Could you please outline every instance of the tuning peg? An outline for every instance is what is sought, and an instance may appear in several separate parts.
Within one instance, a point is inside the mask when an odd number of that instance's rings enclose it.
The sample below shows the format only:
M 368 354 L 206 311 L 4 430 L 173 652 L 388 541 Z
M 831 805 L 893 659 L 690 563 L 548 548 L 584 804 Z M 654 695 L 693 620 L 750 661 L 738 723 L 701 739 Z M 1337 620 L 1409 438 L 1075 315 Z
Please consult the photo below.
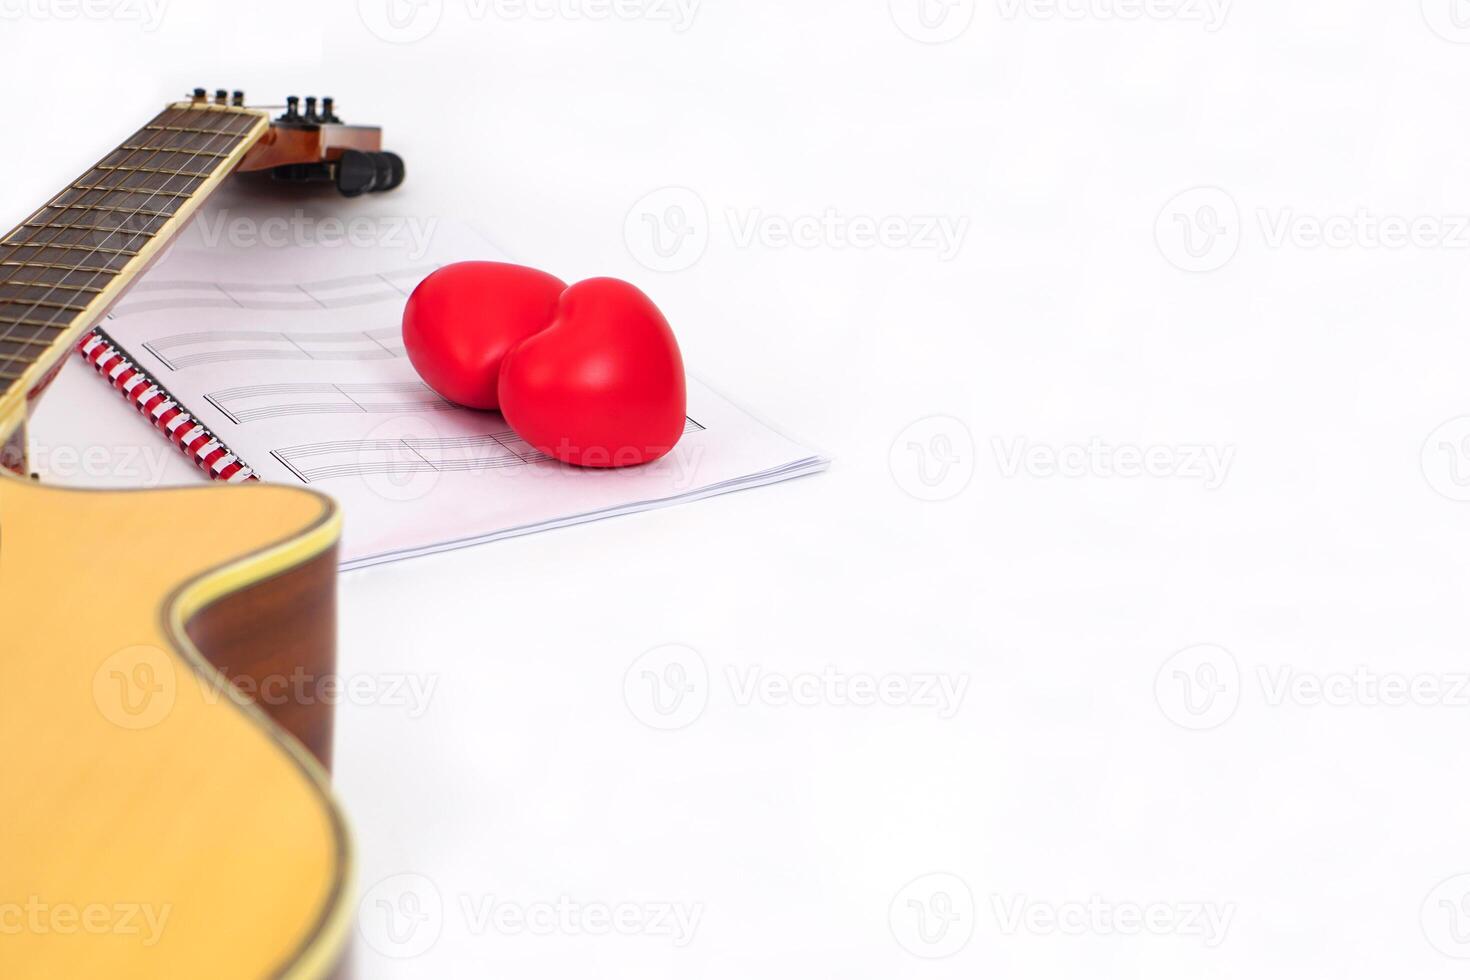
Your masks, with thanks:
M 321 122 L 328 124 L 340 124 L 341 120 L 335 115 L 334 108 L 334 100 L 331 96 L 322 98 Z
M 317 123 L 319 119 L 317 112 L 317 98 L 314 96 L 308 96 L 305 101 L 305 109 L 304 118 L 307 123 Z
M 299 111 L 299 105 L 300 99 L 296 96 L 292 95 L 287 97 L 286 103 L 287 107 L 286 112 L 281 115 L 276 121 L 286 123 L 296 123 L 301 121 L 301 117 Z
M 237 90 L 232 93 L 232 105 L 238 107 L 243 107 L 245 103 L 245 95 L 243 91 Z
M 193 90 L 192 97 L 193 101 L 198 102 L 207 100 L 207 90 L 202 87 L 197 87 Z
M 229 94 L 226 89 L 221 88 L 216 90 L 215 95 L 215 103 L 222 106 L 227 105 Z

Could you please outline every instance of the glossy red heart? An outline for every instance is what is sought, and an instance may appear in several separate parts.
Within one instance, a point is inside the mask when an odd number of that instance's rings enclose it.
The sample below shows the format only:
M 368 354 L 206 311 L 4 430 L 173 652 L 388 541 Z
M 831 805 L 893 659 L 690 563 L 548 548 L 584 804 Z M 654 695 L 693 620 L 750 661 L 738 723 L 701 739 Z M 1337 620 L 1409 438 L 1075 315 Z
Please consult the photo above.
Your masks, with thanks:
M 590 467 L 619 467 L 651 462 L 668 453 L 682 437 L 686 421 L 686 384 L 681 352 L 667 320 L 651 300 L 630 283 L 602 277 L 578 283 L 562 293 L 551 325 L 515 346 L 503 359 L 499 385 L 500 405 L 507 421 L 531 446 L 568 464 Z
M 403 318 L 403 338 L 408 357 L 426 384 L 447 400 L 469 408 L 492 410 L 499 408 L 498 381 L 503 359 L 509 350 L 551 322 L 566 284 L 553 276 L 531 268 L 503 263 L 472 261 L 443 266 L 423 280 L 408 299 Z

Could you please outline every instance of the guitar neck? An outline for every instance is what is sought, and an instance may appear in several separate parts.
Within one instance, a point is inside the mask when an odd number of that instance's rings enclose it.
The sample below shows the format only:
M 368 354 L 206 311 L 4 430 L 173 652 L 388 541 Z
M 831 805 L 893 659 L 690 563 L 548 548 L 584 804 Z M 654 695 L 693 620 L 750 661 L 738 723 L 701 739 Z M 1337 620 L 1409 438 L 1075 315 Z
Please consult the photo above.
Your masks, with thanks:
M 154 118 L 0 240 L 0 442 L 23 420 L 27 397 L 43 384 L 84 331 L 95 325 L 269 128 L 269 115 L 262 110 L 195 102 L 174 104 Z

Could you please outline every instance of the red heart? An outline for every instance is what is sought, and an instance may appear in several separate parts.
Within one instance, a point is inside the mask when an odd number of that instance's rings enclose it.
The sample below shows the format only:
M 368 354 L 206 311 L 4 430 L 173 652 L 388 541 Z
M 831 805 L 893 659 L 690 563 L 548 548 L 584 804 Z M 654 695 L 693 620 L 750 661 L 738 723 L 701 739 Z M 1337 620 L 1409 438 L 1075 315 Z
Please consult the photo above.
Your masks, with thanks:
M 653 461 L 668 453 L 682 436 L 686 420 L 686 392 L 684 368 L 678 344 L 664 316 L 643 292 L 623 281 L 603 277 L 578 283 L 563 293 L 550 326 L 516 345 L 504 358 L 499 381 L 500 404 L 507 421 L 531 446 L 564 462 L 587 467 L 621 467 Z
M 457 263 L 442 267 L 423 280 L 408 299 L 403 318 L 403 338 L 408 358 L 425 382 L 447 400 L 466 407 L 487 410 L 499 409 L 498 379 L 504 355 L 517 344 L 546 326 L 552 319 L 566 284 L 545 272 L 510 264 L 478 261 Z

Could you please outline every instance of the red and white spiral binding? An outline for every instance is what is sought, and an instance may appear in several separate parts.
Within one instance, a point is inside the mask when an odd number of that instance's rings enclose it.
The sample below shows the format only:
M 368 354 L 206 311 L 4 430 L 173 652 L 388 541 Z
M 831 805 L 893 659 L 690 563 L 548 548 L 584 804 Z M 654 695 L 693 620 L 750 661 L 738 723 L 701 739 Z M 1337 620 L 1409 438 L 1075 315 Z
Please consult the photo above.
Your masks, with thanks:
M 77 352 L 163 434 L 213 480 L 236 483 L 259 480 L 253 470 L 223 444 L 207 427 L 200 423 L 171 396 L 166 389 L 125 357 L 101 329 L 94 329 L 77 345 Z

